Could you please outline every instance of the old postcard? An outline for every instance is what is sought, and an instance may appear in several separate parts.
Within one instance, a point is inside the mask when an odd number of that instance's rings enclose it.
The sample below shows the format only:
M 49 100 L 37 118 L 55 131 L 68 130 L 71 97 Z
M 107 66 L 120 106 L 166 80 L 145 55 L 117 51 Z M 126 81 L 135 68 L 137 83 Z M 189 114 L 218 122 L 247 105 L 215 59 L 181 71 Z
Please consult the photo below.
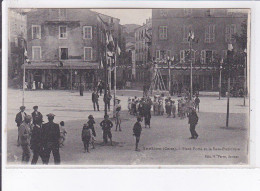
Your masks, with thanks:
M 250 164 L 250 141 L 249 104 L 250 96 L 249 81 L 250 51 L 250 9 L 220 8 L 159 8 L 125 9 L 58 8 L 17 8 L 8 8 L 8 74 L 7 107 L 7 121 L 6 131 L 7 141 L 7 166 L 28 167 L 32 165 L 63 165 L 84 166 L 125 165 L 129 166 L 160 165 L 231 165 L 246 166 Z

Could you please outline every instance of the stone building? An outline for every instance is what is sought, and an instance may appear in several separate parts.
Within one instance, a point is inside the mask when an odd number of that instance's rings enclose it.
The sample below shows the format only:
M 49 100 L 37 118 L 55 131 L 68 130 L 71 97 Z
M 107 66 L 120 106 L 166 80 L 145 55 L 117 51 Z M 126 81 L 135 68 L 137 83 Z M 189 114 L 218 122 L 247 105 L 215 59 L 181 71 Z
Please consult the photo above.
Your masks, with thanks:
M 138 82 L 150 83 L 148 70 L 147 69 L 147 63 L 152 60 L 151 59 L 151 52 L 150 47 L 151 47 L 152 27 L 152 19 L 148 18 L 150 19 L 146 19 L 146 23 L 136 29 L 135 30 L 135 61 L 134 65 L 135 69 L 135 73 L 133 75 L 135 76 L 135 80 Z
M 248 20 L 248 14 L 242 11 L 225 9 L 152 9 L 152 53 L 154 60 L 159 62 L 163 60 L 166 62 L 167 58 L 173 60 L 174 58 L 174 64 L 170 67 L 172 84 L 181 84 L 181 86 L 189 88 L 190 80 L 190 64 L 192 58 L 193 66 L 193 84 L 199 87 L 200 90 L 218 90 L 219 76 L 219 61 L 226 58 L 228 44 L 231 42 L 235 50 L 238 49 L 236 42 L 233 35 L 241 33 L 241 23 Z M 167 84 L 169 79 L 168 76 L 168 69 L 167 64 L 161 70 L 164 83 Z M 188 39 L 190 30 L 194 32 L 194 42 L 192 42 L 191 59 L 190 58 L 190 48 Z
M 35 80 L 36 84 L 43 83 L 45 89 L 68 89 L 77 88 L 81 82 L 84 84 L 86 88 L 92 88 L 93 86 L 98 80 L 103 78 L 104 71 L 100 64 L 102 59 L 104 64 L 106 37 L 105 30 L 110 30 L 115 38 L 114 40 L 120 44 L 121 28 L 119 24 L 119 19 L 98 13 L 89 9 L 34 9 L 27 13 L 27 46 L 28 56 L 32 63 L 26 65 L 26 81 L 30 84 Z
M 8 53 L 8 75 L 10 79 L 17 77 L 21 74 L 21 67 L 23 63 L 24 57 L 24 48 L 26 45 L 25 43 L 27 38 L 26 21 L 26 16 L 25 12 L 19 9 L 9 9 L 8 13 L 9 23 L 9 28 L 8 26 L 9 31 L 8 40 L 9 44 Z

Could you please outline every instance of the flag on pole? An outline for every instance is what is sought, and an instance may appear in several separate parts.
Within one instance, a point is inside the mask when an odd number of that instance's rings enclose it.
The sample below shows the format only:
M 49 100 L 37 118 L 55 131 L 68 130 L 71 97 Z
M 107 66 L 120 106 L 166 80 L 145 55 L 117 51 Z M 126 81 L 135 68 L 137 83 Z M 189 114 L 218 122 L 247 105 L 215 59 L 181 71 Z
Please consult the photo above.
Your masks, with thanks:
M 103 69 L 104 65 L 103 67 L 103 63 L 101 59 L 100 65 L 100 69 Z
M 114 51 L 115 45 L 112 35 L 113 34 L 106 34 L 107 36 L 106 35 L 107 39 L 106 41 L 107 47 L 107 49 L 112 52 Z
M 119 56 L 121 54 L 121 50 L 119 46 L 118 45 L 117 43 L 117 52 Z

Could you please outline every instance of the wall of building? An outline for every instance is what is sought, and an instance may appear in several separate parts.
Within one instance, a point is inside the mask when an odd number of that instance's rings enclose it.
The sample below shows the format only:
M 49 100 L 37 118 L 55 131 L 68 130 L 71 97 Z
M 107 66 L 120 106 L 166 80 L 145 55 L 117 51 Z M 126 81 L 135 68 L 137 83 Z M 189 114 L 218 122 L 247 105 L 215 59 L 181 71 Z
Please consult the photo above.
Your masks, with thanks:
M 248 18 L 246 18 L 245 14 L 232 15 L 232 16 L 227 13 L 227 10 L 221 9 L 215 9 L 211 12 L 211 16 L 207 16 L 208 9 L 192 9 L 191 15 L 187 16 L 184 15 L 185 9 L 168 9 L 166 14 L 161 15 L 161 9 L 154 9 L 152 12 L 152 54 L 156 59 L 156 50 L 163 50 L 165 51 L 170 50 L 171 57 L 180 58 L 180 50 L 189 49 L 189 43 L 183 41 L 184 31 L 184 25 L 191 25 L 194 32 L 195 37 L 198 42 L 193 42 L 193 48 L 196 52 L 196 57 L 200 58 L 202 50 L 213 50 L 217 52 L 214 52 L 222 57 L 224 56 L 223 50 L 227 50 L 228 43 L 231 43 L 225 41 L 226 26 L 232 24 L 236 25 L 237 32 L 240 33 L 241 29 L 241 23 Z M 211 43 L 205 42 L 205 31 L 207 26 L 214 24 L 215 26 L 215 41 Z M 167 34 L 168 38 L 164 40 L 159 39 L 159 26 L 167 26 L 168 30 Z M 235 49 L 237 44 L 233 40 L 232 43 Z

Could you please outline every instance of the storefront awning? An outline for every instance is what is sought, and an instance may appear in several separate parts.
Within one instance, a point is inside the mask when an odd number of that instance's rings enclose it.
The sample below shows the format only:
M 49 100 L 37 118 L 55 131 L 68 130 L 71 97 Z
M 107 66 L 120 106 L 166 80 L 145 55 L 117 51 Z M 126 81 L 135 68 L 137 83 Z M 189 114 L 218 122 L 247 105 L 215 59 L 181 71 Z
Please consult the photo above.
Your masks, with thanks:
M 31 62 L 31 64 L 27 64 L 26 62 L 25 67 L 25 69 L 46 69 L 61 70 L 66 69 L 64 70 L 73 69 L 99 69 L 99 63 L 95 62 L 80 62 L 82 61 L 74 62 L 68 62 L 62 61 L 63 65 L 62 67 L 60 64 L 60 62 Z M 22 70 L 24 66 L 24 65 L 22 65 Z

